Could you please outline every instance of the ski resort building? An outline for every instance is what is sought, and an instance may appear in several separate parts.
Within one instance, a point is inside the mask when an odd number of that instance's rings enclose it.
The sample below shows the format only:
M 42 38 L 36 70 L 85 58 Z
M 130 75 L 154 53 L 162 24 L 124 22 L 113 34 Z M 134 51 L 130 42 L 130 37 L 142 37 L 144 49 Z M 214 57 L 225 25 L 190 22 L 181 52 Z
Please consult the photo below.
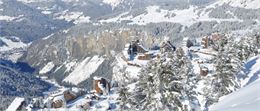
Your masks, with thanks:
M 159 50 L 160 49 L 156 50 L 149 50 L 142 45 L 139 40 L 135 40 L 137 41 L 133 41 L 130 43 L 125 45 L 125 49 L 123 51 L 123 56 L 120 58 L 127 63 L 126 64 L 131 66 L 140 67 L 144 65 L 149 61 L 155 57 L 156 57 L 156 54 L 158 54 Z
M 141 45 L 139 40 L 135 40 L 137 41 L 132 41 L 129 46 L 128 49 L 128 54 L 131 55 L 141 53 L 145 53 L 149 51 L 147 49 L 142 46 L 144 45 Z

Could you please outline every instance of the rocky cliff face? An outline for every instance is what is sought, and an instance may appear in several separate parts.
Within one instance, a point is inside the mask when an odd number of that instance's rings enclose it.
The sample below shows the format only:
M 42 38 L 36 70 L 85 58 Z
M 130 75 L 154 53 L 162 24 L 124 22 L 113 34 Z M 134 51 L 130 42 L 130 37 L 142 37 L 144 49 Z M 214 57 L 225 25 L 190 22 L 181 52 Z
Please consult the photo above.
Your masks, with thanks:
M 149 37 L 143 33 L 138 32 L 134 30 L 130 29 L 123 30 L 121 29 L 110 31 L 106 30 L 98 32 L 90 33 L 92 32 L 81 33 L 75 34 L 74 30 L 72 29 L 66 33 L 64 32 L 57 33 L 51 36 L 47 39 L 45 39 L 39 40 L 30 45 L 26 54 L 25 61 L 28 61 L 31 65 L 35 67 L 39 67 L 46 62 L 53 61 L 56 65 L 61 64 L 66 61 L 75 59 L 79 60 L 84 58 L 84 57 L 96 55 L 104 55 L 108 57 L 113 57 L 111 53 L 111 51 L 116 51 L 114 52 L 120 51 L 123 49 L 125 44 L 130 42 L 132 40 L 138 39 L 142 39 L 145 44 L 147 45 L 151 45 L 153 38 L 154 37 Z
M 54 78 L 61 83 L 64 79 L 66 77 L 71 74 L 74 68 L 78 67 L 81 62 L 87 57 L 99 56 L 105 59 L 100 65 L 96 67 L 97 69 L 90 75 L 90 79 L 88 79 L 84 82 L 81 83 L 77 86 L 83 86 L 87 84 L 91 84 L 92 76 L 101 76 L 109 78 L 112 78 L 112 70 L 114 59 L 115 54 L 122 50 L 125 46 L 125 44 L 133 40 L 138 39 L 142 40 L 144 45 L 149 46 L 153 44 L 158 44 L 161 38 L 156 38 L 151 35 L 147 35 L 146 32 L 141 32 L 136 30 L 132 28 L 128 28 L 124 29 L 123 28 L 115 29 L 108 28 L 101 31 L 92 28 L 89 30 L 86 24 L 81 26 L 71 28 L 71 29 L 59 32 L 48 37 L 37 41 L 31 44 L 28 50 L 23 59 L 23 61 L 27 61 L 31 66 L 37 68 L 39 72 L 39 70 L 43 69 L 48 63 L 52 62 L 55 66 L 43 75 L 50 76 L 48 77 Z M 71 61 L 75 61 L 75 64 L 70 65 Z M 84 68 L 80 70 L 90 70 Z

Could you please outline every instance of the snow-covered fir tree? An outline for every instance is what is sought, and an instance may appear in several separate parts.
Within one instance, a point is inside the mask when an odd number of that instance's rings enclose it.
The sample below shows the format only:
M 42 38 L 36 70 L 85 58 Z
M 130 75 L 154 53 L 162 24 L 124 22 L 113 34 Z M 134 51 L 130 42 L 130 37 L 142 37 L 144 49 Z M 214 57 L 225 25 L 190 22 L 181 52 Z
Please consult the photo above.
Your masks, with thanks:
M 253 43 L 259 50 L 260 48 L 260 33 L 256 33 L 258 34 L 255 34 L 253 41 L 255 43 Z
M 212 84 L 211 82 L 212 88 L 211 92 L 209 95 L 206 105 L 207 106 L 214 103 L 215 102 L 217 102 L 219 98 L 232 92 L 239 88 L 240 86 L 238 83 L 237 79 L 237 75 L 240 70 L 241 70 L 243 63 L 240 56 L 237 52 L 241 51 L 240 50 L 239 47 L 237 47 L 236 43 L 233 38 L 227 35 L 221 37 L 217 44 L 218 46 L 218 53 L 215 58 L 214 60 L 215 67 L 215 71 L 213 77 Z
M 126 86 L 122 86 L 119 91 L 119 95 L 120 99 L 119 97 L 120 101 L 120 104 L 119 102 L 120 108 L 121 111 L 122 111 L 126 109 L 129 109 L 129 107 L 127 107 L 127 104 L 130 102 L 128 100 L 130 99 L 127 99 L 129 95 L 128 88 Z
M 241 61 L 246 62 L 249 58 L 254 56 L 257 55 L 258 45 L 260 44 L 258 39 L 260 39 L 256 36 L 254 37 L 250 37 L 242 38 L 237 42 L 233 43 L 235 48 L 236 48 L 237 54 L 237 55 Z
M 160 55 L 160 58 L 152 61 L 141 71 L 140 78 L 137 82 L 135 90 L 125 99 L 129 99 L 130 108 L 134 110 L 152 110 L 156 111 L 167 110 L 182 111 L 186 111 L 195 109 L 198 105 L 197 99 L 195 96 L 197 92 L 194 91 L 195 87 L 196 77 L 193 72 L 190 60 L 185 56 L 183 51 L 180 47 L 175 53 L 171 52 L 166 52 Z
M 131 107 L 128 105 L 131 103 L 131 99 L 128 98 L 132 98 L 129 96 L 131 96 L 129 90 L 128 92 L 129 88 L 127 86 L 130 82 L 131 84 L 132 79 L 127 76 L 129 73 L 126 71 L 125 66 L 122 71 L 125 71 L 120 73 L 122 73 L 122 79 L 125 81 L 121 81 L 123 82 L 118 85 L 120 86 L 119 93 L 119 98 L 117 98 L 121 101 L 119 101 L 120 109 L 122 111 L 128 109 L 128 111 Z

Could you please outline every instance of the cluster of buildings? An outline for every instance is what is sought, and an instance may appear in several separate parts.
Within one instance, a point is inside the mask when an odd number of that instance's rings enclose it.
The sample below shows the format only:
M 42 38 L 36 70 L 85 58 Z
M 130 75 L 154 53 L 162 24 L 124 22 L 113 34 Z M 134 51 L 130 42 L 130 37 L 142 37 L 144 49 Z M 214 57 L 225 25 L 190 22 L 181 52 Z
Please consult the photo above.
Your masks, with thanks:
M 53 92 L 49 93 L 46 98 L 34 98 L 29 106 L 31 110 L 32 109 L 43 109 L 45 108 L 50 109 L 63 108 L 67 108 L 69 103 L 74 102 L 72 101 L 77 101 L 79 98 L 82 99 L 81 97 L 85 96 L 84 101 L 80 102 L 82 103 L 77 103 L 77 108 L 81 108 L 86 109 L 90 108 L 93 104 L 94 99 L 95 100 L 99 100 L 101 97 L 101 95 L 109 95 L 111 87 L 111 86 L 110 82 L 106 79 L 102 77 L 94 77 L 93 80 L 93 90 L 89 92 L 86 91 L 82 89 L 76 88 L 62 88 Z
M 199 39 L 190 40 L 186 40 L 186 45 L 189 49 L 190 53 L 192 53 L 193 57 L 193 62 L 194 60 L 199 67 L 199 70 L 197 72 L 202 76 L 207 76 L 213 69 L 212 63 L 212 59 L 216 56 L 218 48 L 217 45 L 217 41 L 221 39 L 221 35 L 217 33 L 214 33 L 209 36 L 205 36 Z
M 184 51 L 185 55 L 189 57 L 192 61 L 195 61 L 197 66 L 198 66 L 196 73 L 200 74 L 202 76 L 206 76 L 213 70 L 212 67 L 211 59 L 215 56 L 216 56 L 217 46 L 216 48 L 216 43 L 221 37 L 222 36 L 217 33 L 213 33 L 212 35 L 194 39 L 186 38 L 183 39 L 182 48 Z M 141 44 L 139 40 L 135 40 L 125 46 L 125 51 L 123 51 L 123 58 L 126 63 L 131 66 L 141 67 L 154 58 L 159 57 L 158 53 L 163 53 L 172 51 L 176 51 L 176 47 L 169 41 L 166 41 L 162 42 L 158 48 L 146 48 Z

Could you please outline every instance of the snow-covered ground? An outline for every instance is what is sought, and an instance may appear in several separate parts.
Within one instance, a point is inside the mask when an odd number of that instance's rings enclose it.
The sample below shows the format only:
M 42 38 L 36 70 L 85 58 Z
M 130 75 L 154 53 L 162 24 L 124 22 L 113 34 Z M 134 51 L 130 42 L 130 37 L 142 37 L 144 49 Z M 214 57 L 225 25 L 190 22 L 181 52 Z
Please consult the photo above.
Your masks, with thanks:
M 90 75 L 94 73 L 104 61 L 105 59 L 102 57 L 100 57 L 96 55 L 97 56 L 89 57 L 85 58 L 82 62 L 78 64 L 75 68 L 63 81 L 66 82 L 73 83 L 71 84 L 77 85 L 90 77 Z
M 10 61 L 16 62 L 21 56 L 22 58 L 22 56 L 24 52 L 23 51 L 30 45 L 25 43 L 24 43 L 17 37 L 0 37 L 1 46 L 0 47 L 0 55 L 1 59 L 12 60 Z
M 50 62 L 46 64 L 39 72 L 39 74 L 44 74 L 50 72 L 55 66 L 53 62 Z
M 121 77 L 126 76 L 133 79 L 136 78 L 138 78 L 139 73 L 141 69 L 140 67 L 132 66 L 127 65 L 127 64 L 128 63 L 121 58 L 125 56 L 121 56 L 124 54 L 118 54 L 116 57 L 117 63 L 116 61 L 116 65 L 113 68 L 113 80 L 116 81 L 123 82 L 121 81 L 125 81 L 127 80 L 123 80 L 125 79 Z M 127 75 L 122 75 L 125 74 Z
M 76 99 L 72 100 L 73 101 L 66 102 L 63 94 L 64 91 L 69 91 L 74 94 L 78 93 L 83 90 L 82 89 L 74 88 L 68 88 L 60 87 L 60 88 L 54 91 L 48 93 L 48 94 L 47 98 L 44 99 L 44 103 L 46 103 L 46 105 L 52 101 L 57 101 L 61 100 L 65 102 L 64 104 L 64 106 L 60 108 L 46 108 L 41 110 L 46 111 L 84 111 L 87 109 L 89 111 L 108 111 L 106 110 L 114 111 L 118 110 L 119 107 L 118 100 L 117 100 L 119 96 L 118 87 L 113 87 L 108 95 L 102 95 L 90 93 L 86 93 L 80 96 L 77 96 Z M 31 107 L 28 107 L 33 105 L 32 103 L 27 107 L 29 111 L 39 110 L 39 109 Z M 86 109 L 81 108 L 83 107 L 81 106 L 85 106 Z
M 45 10 L 43 11 L 42 12 L 42 13 L 47 15 L 53 13 L 51 11 Z
M 26 3 L 30 3 L 39 2 L 44 2 L 47 1 L 45 2 L 49 1 L 53 1 L 51 0 L 16 0 L 18 1 Z
M 73 70 L 73 69 L 77 63 L 76 60 L 74 60 L 68 63 L 65 62 L 66 71 L 64 72 L 68 72 L 72 70 Z
M 90 17 L 88 16 L 86 16 L 82 13 L 84 12 L 68 12 L 68 10 L 66 10 L 62 12 L 54 15 L 58 16 L 55 18 L 58 19 L 63 19 L 69 22 L 72 21 L 73 21 L 74 24 L 85 23 L 91 22 L 90 21 Z
M 15 19 L 16 19 L 16 17 L 6 16 L 1 15 L 0 18 L 0 20 L 11 21 Z
M 124 80 L 124 76 L 128 78 L 134 79 L 138 79 L 139 74 L 142 68 L 146 66 L 153 58 L 152 58 L 149 60 L 142 60 L 138 59 L 138 56 L 145 54 L 143 53 L 138 53 L 137 55 L 133 55 L 133 57 L 131 57 L 128 53 L 128 48 L 130 44 L 126 44 L 124 50 L 120 53 L 115 55 L 116 59 L 115 66 L 113 68 L 113 79 L 114 81 L 123 82 L 129 82 L 128 80 Z M 155 55 L 159 53 L 159 50 L 149 50 L 142 46 L 142 45 L 138 45 L 141 47 L 148 52 L 145 52 L 152 55 Z
M 259 3 L 260 5 L 260 0 L 219 0 L 217 3 L 220 5 L 225 4 L 229 4 L 231 6 L 235 7 L 239 7 L 249 9 L 259 9 L 260 7 Z
M 0 21 L 5 21 L 9 22 L 15 20 L 18 22 L 20 20 L 25 16 L 23 15 L 14 16 L 0 15 Z M 2 10 L 1 8 L 0 11 Z
M 216 104 L 210 107 L 210 111 L 259 111 L 260 107 L 260 80 L 257 80 L 249 85 L 240 89 L 239 90 L 228 95 L 223 99 Z
M 260 107 L 260 62 L 260 55 L 259 55 L 249 59 L 244 66 L 243 75 L 240 75 L 239 79 L 241 83 L 242 88 L 226 96 L 221 98 L 219 102 L 215 104 L 210 107 L 210 111 L 259 111 Z
M 241 82 L 241 86 L 245 86 L 255 81 L 256 79 L 257 81 L 260 77 L 260 55 L 253 57 L 248 60 L 248 62 L 244 65 L 245 69 L 244 68 L 243 73 L 240 78 L 239 78 Z
M 6 110 L 7 111 L 14 111 L 18 110 L 18 109 L 22 103 L 23 102 L 26 100 L 24 98 L 16 97 Z
M 214 64 L 212 63 L 207 63 L 207 61 L 214 59 L 214 57 L 213 55 L 205 54 L 204 52 L 212 54 L 216 54 L 215 53 L 212 49 L 204 49 L 200 46 L 194 46 L 189 49 L 199 49 L 199 51 L 197 52 L 192 52 L 192 63 L 194 72 L 196 75 L 200 75 L 200 68 L 203 67 L 207 67 L 209 72 L 208 75 L 204 77 L 202 75 L 200 82 L 199 80 L 196 86 L 197 87 L 196 90 L 198 93 L 197 98 L 201 106 L 199 107 L 202 109 L 206 108 L 205 107 L 206 100 L 205 95 L 206 95 L 204 89 L 208 87 L 209 87 L 210 82 L 209 84 L 208 82 L 211 75 L 212 77 L 212 73 L 214 69 Z
M 111 5 L 112 8 L 114 8 L 122 2 L 124 0 L 103 0 L 103 3 Z
M 110 94 L 108 95 L 101 95 L 100 98 L 102 99 L 98 100 L 93 99 L 91 100 L 90 98 L 91 94 L 87 94 L 82 96 L 71 102 L 67 104 L 69 110 L 76 109 L 80 111 L 83 110 L 79 108 L 79 105 L 83 105 L 91 101 L 92 101 L 93 105 L 91 107 L 90 105 L 89 111 L 105 111 L 109 109 L 109 108 L 114 110 L 112 110 L 112 111 L 117 109 L 118 107 L 117 101 L 118 102 L 117 98 L 119 97 L 118 90 L 117 88 L 112 88 Z
M 189 26 L 188 27 L 195 23 L 202 21 L 215 21 L 219 22 L 228 21 L 235 22 L 233 21 L 243 22 L 243 20 L 241 20 L 236 17 L 228 19 L 210 18 L 208 14 L 211 12 L 206 10 L 212 8 L 216 8 L 216 4 L 220 4 L 218 3 L 219 2 L 215 3 L 205 7 L 206 8 L 201 9 L 197 6 L 190 6 L 189 8 L 180 10 L 179 9 L 171 10 L 160 9 L 160 7 L 158 6 L 150 6 L 146 7 L 146 9 L 147 13 L 144 13 L 135 17 L 131 16 L 133 15 L 125 16 L 130 12 L 127 12 L 123 13 L 116 17 L 111 18 L 104 20 L 100 20 L 101 23 L 105 22 L 120 22 L 126 20 L 133 21 L 128 24 L 132 24 L 145 25 L 149 23 L 155 23 L 166 22 L 179 23 L 185 26 Z
M 53 36 L 55 34 L 51 34 L 47 36 L 43 38 L 42 39 L 42 40 L 46 40 Z
M 0 50 L 1 52 L 5 51 L 9 51 L 14 49 L 23 48 L 27 47 L 28 45 L 22 42 L 19 38 L 15 37 L 11 37 L 16 41 L 12 41 L 12 40 L 5 37 L 0 37 L 0 40 L 6 44 L 7 45 L 0 46 Z

